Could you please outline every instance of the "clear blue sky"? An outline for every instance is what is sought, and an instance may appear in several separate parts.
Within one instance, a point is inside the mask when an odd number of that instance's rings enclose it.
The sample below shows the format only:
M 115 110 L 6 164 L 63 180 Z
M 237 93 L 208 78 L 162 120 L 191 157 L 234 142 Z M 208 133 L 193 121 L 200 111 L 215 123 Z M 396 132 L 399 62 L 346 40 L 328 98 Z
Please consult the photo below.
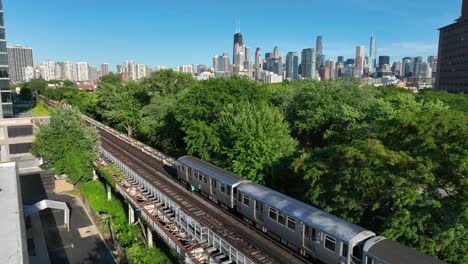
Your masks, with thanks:
M 374 34 L 378 39 L 378 55 L 390 55 L 392 61 L 407 56 L 420 56 L 437 55 L 438 28 L 447 25 L 460 16 L 462 0 L 289 0 L 238 0 L 234 1 L 212 0 L 199 1 L 191 0 L 134 0 L 130 1 L 116 0 L 3 0 L 7 38 L 8 44 L 22 44 L 33 48 L 35 64 L 48 59 L 59 61 L 67 60 L 88 62 L 95 65 L 105 62 L 110 63 L 112 68 L 124 60 L 132 60 L 152 66 L 157 65 L 177 66 L 182 64 L 201 63 L 211 65 L 213 55 L 228 51 L 231 57 L 235 21 L 239 17 L 245 43 L 254 51 L 256 47 L 261 47 L 263 54 L 278 46 L 283 56 L 289 51 L 299 52 L 304 48 L 314 48 L 316 35 L 322 34 L 324 39 L 324 52 L 328 58 L 336 59 L 337 54 L 354 58 L 355 46 L 364 45 L 368 54 L 370 34 Z

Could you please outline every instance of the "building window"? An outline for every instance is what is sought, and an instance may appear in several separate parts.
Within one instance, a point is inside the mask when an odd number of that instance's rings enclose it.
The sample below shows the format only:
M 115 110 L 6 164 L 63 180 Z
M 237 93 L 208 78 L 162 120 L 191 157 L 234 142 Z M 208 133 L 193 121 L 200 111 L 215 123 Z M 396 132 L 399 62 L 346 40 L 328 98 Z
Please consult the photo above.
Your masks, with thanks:
M 245 195 L 244 194 L 244 198 L 243 203 L 247 206 L 249 206 L 250 202 L 250 197 Z
M 8 128 L 8 137 L 10 138 L 23 137 L 28 136 L 32 136 L 33 134 L 33 126 L 11 126 L 9 127 Z
M 270 208 L 269 211 L 269 216 L 271 219 L 276 221 L 277 219 L 277 211 L 274 209 Z
M 335 251 L 336 241 L 335 239 L 329 236 L 325 236 L 325 247 L 330 250 L 334 252 Z
M 296 223 L 295 219 L 293 219 L 290 217 L 288 217 L 287 225 L 289 229 L 294 230 L 295 230 L 296 224 Z
M 27 153 L 31 152 L 32 148 L 32 143 L 23 143 L 19 144 L 10 144 L 9 146 L 10 150 L 10 154 L 14 155 L 15 154 L 20 154 Z

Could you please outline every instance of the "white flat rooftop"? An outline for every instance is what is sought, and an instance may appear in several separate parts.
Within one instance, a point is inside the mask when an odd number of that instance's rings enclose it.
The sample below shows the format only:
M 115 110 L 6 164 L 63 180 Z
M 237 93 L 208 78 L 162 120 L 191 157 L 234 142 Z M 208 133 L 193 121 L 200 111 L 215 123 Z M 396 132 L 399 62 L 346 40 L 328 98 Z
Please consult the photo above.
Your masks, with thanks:
M 10 162 L 6 163 L 0 163 L 0 193 L 1 209 L 2 211 L 0 219 L 0 263 L 10 263 L 14 264 L 19 263 L 29 263 L 26 236 L 26 231 L 24 222 L 23 211 L 19 181 L 17 170 L 15 162 Z

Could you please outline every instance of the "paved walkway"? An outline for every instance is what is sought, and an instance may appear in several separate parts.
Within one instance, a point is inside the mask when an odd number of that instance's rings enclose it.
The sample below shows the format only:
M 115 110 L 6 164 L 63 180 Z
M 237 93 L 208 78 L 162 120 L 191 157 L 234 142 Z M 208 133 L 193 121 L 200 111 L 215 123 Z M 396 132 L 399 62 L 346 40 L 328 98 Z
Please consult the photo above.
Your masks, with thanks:
M 60 194 L 53 194 L 49 199 L 65 202 L 71 207 L 70 229 L 69 233 L 63 224 L 63 212 L 59 210 L 46 210 L 40 213 L 44 231 L 44 235 L 46 240 L 51 263 L 61 264 L 66 263 L 115 263 L 111 253 L 106 247 L 97 230 L 83 208 L 79 199 L 73 196 Z

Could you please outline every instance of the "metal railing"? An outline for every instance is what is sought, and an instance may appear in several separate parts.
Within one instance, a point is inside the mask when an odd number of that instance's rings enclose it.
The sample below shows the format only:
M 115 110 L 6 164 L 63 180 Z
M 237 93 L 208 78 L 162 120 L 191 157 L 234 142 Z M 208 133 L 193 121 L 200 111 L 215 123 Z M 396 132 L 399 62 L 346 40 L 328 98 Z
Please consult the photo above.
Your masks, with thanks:
M 195 240 L 200 244 L 207 243 L 224 254 L 232 261 L 239 264 L 251 264 L 255 263 L 242 254 L 234 247 L 214 232 L 207 227 L 202 225 L 197 221 L 181 209 L 178 204 L 168 197 L 154 186 L 148 182 L 125 164 L 105 149 L 101 148 L 102 155 L 112 162 L 129 177 L 129 179 L 139 185 L 149 197 L 153 197 L 171 211 L 175 217 L 169 218 L 166 213 L 158 209 L 158 215 L 163 217 L 164 221 L 170 223 L 174 223 L 185 232 L 188 240 Z M 184 259 L 186 259 L 184 250 L 178 246 L 176 242 L 161 229 L 144 210 L 139 210 L 144 219 L 158 234 L 170 246 Z M 137 208 L 141 209 L 141 206 L 136 203 L 118 184 L 116 189 Z

